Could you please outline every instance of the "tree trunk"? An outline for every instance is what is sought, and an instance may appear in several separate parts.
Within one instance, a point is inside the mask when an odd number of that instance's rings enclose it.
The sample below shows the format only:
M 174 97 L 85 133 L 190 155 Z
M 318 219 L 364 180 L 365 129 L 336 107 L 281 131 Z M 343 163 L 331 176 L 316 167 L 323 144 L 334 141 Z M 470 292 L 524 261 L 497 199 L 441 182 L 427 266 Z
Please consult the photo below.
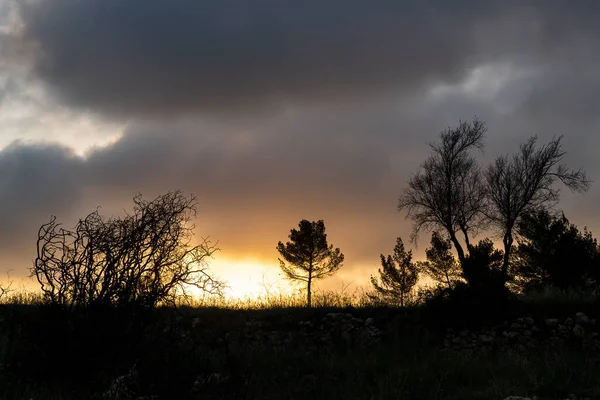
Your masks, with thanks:
M 461 265 L 461 268 L 464 264 L 465 258 L 465 254 L 463 249 L 460 243 L 457 238 L 455 233 L 451 232 L 450 233 L 450 238 L 457 252 L 458 258 Z
M 512 249 L 513 239 L 510 227 L 505 234 L 503 238 L 504 250 L 504 254 L 502 268 L 502 280 L 506 283 L 508 279 L 508 269 L 511 250 Z
M 311 293 L 312 273 L 312 266 L 311 264 L 309 271 L 307 287 L 307 307 L 310 308 L 311 308 Z
M 307 293 L 307 307 L 310 308 L 311 308 L 311 279 L 310 276 L 308 280 Z

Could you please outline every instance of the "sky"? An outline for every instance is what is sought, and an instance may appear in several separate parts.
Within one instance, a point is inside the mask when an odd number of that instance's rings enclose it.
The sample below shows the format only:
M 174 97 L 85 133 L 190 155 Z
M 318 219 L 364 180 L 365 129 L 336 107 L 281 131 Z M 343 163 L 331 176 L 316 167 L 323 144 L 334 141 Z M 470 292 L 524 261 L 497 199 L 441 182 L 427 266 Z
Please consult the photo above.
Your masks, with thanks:
M 338 275 L 319 284 L 325 289 L 362 286 L 377 272 L 380 253 L 391 254 L 397 236 L 408 239 L 412 226 L 395 207 L 409 178 L 429 154 L 427 143 L 436 140 L 442 130 L 475 116 L 487 123 L 486 148 L 478 157 L 484 165 L 497 156 L 518 149 L 519 143 L 536 134 L 542 142 L 564 134 L 565 163 L 585 169 L 592 180 L 600 180 L 600 110 L 598 98 L 600 91 L 600 3 L 594 0 L 488 0 L 368 1 L 357 0 L 200 0 L 0 0 L 0 272 L 26 278 L 35 255 L 36 230 L 54 214 L 68 227 L 100 205 L 104 215 L 117 215 L 130 206 L 135 193 L 150 198 L 178 188 L 199 198 L 196 234 L 216 242 L 221 250 L 210 263 L 213 274 L 229 282 L 234 295 L 260 292 L 266 284 L 288 287 L 279 270 L 275 247 L 301 219 L 324 219 L 329 241 L 346 255 Z M 600 185 L 595 184 L 583 197 L 564 190 L 560 207 L 571 221 L 600 235 Z M 424 234 L 413 248 L 416 258 L 421 257 L 430 237 Z

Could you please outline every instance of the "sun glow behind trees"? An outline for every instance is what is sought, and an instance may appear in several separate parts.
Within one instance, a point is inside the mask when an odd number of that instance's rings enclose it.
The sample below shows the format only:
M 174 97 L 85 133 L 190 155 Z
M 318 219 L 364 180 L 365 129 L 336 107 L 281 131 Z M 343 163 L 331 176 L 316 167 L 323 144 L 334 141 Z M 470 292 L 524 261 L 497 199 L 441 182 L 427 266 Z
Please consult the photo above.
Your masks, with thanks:
M 227 288 L 224 295 L 228 298 L 239 299 L 254 299 L 259 297 L 268 295 L 291 294 L 299 289 L 288 281 L 283 279 L 281 271 L 278 264 L 272 261 L 263 261 L 257 258 L 229 259 L 216 254 L 214 259 L 210 261 L 210 267 L 214 274 L 226 282 Z

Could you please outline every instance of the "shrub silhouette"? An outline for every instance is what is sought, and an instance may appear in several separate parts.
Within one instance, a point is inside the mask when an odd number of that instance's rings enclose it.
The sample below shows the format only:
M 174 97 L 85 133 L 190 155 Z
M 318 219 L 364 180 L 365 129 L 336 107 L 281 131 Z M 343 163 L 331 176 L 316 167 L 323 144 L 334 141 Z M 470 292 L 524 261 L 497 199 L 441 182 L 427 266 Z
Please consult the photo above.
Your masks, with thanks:
M 50 222 L 42 225 L 38 232 L 37 253 L 32 272 L 40 284 L 45 297 L 50 302 L 69 309 L 93 306 L 134 305 L 151 308 L 163 303 L 173 303 L 179 294 L 185 295 L 191 286 L 213 293 L 219 294 L 223 285 L 208 274 L 206 261 L 217 249 L 205 240 L 197 245 L 191 245 L 194 226 L 189 223 L 196 212 L 196 200 L 193 196 L 185 197 L 180 190 L 161 195 L 152 201 L 146 201 L 139 195 L 134 198 L 133 212 L 121 218 L 104 218 L 96 211 L 79 221 L 73 230 L 63 229 L 53 216 Z

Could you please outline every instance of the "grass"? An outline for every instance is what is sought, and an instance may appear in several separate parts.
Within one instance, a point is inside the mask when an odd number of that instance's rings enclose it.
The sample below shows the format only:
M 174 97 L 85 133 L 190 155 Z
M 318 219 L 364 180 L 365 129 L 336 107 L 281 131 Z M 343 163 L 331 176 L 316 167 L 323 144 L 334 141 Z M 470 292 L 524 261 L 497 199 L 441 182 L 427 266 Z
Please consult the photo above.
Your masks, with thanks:
M 511 395 L 528 396 L 538 395 L 543 399 L 562 399 L 573 393 L 583 397 L 600 398 L 600 356 L 574 346 L 525 352 L 509 348 L 490 354 L 469 355 L 443 349 L 441 331 L 433 319 L 443 320 L 443 310 L 417 305 L 405 309 L 375 306 L 364 293 L 317 292 L 313 297 L 315 308 L 305 309 L 303 295 L 266 295 L 249 301 L 207 298 L 174 307 L 165 307 L 146 313 L 113 310 L 109 311 L 66 313 L 48 306 L 33 294 L 17 293 L 5 299 L 0 311 L 0 399 L 274 399 L 503 399 Z M 332 312 L 349 312 L 357 318 L 373 318 L 381 333 L 381 342 L 369 345 L 349 344 L 338 337 L 323 343 L 304 333 L 298 322 L 311 321 L 316 332 L 326 314 Z M 549 292 L 520 298 L 515 301 L 515 315 L 557 316 L 575 310 L 597 315 L 597 299 L 594 294 Z

